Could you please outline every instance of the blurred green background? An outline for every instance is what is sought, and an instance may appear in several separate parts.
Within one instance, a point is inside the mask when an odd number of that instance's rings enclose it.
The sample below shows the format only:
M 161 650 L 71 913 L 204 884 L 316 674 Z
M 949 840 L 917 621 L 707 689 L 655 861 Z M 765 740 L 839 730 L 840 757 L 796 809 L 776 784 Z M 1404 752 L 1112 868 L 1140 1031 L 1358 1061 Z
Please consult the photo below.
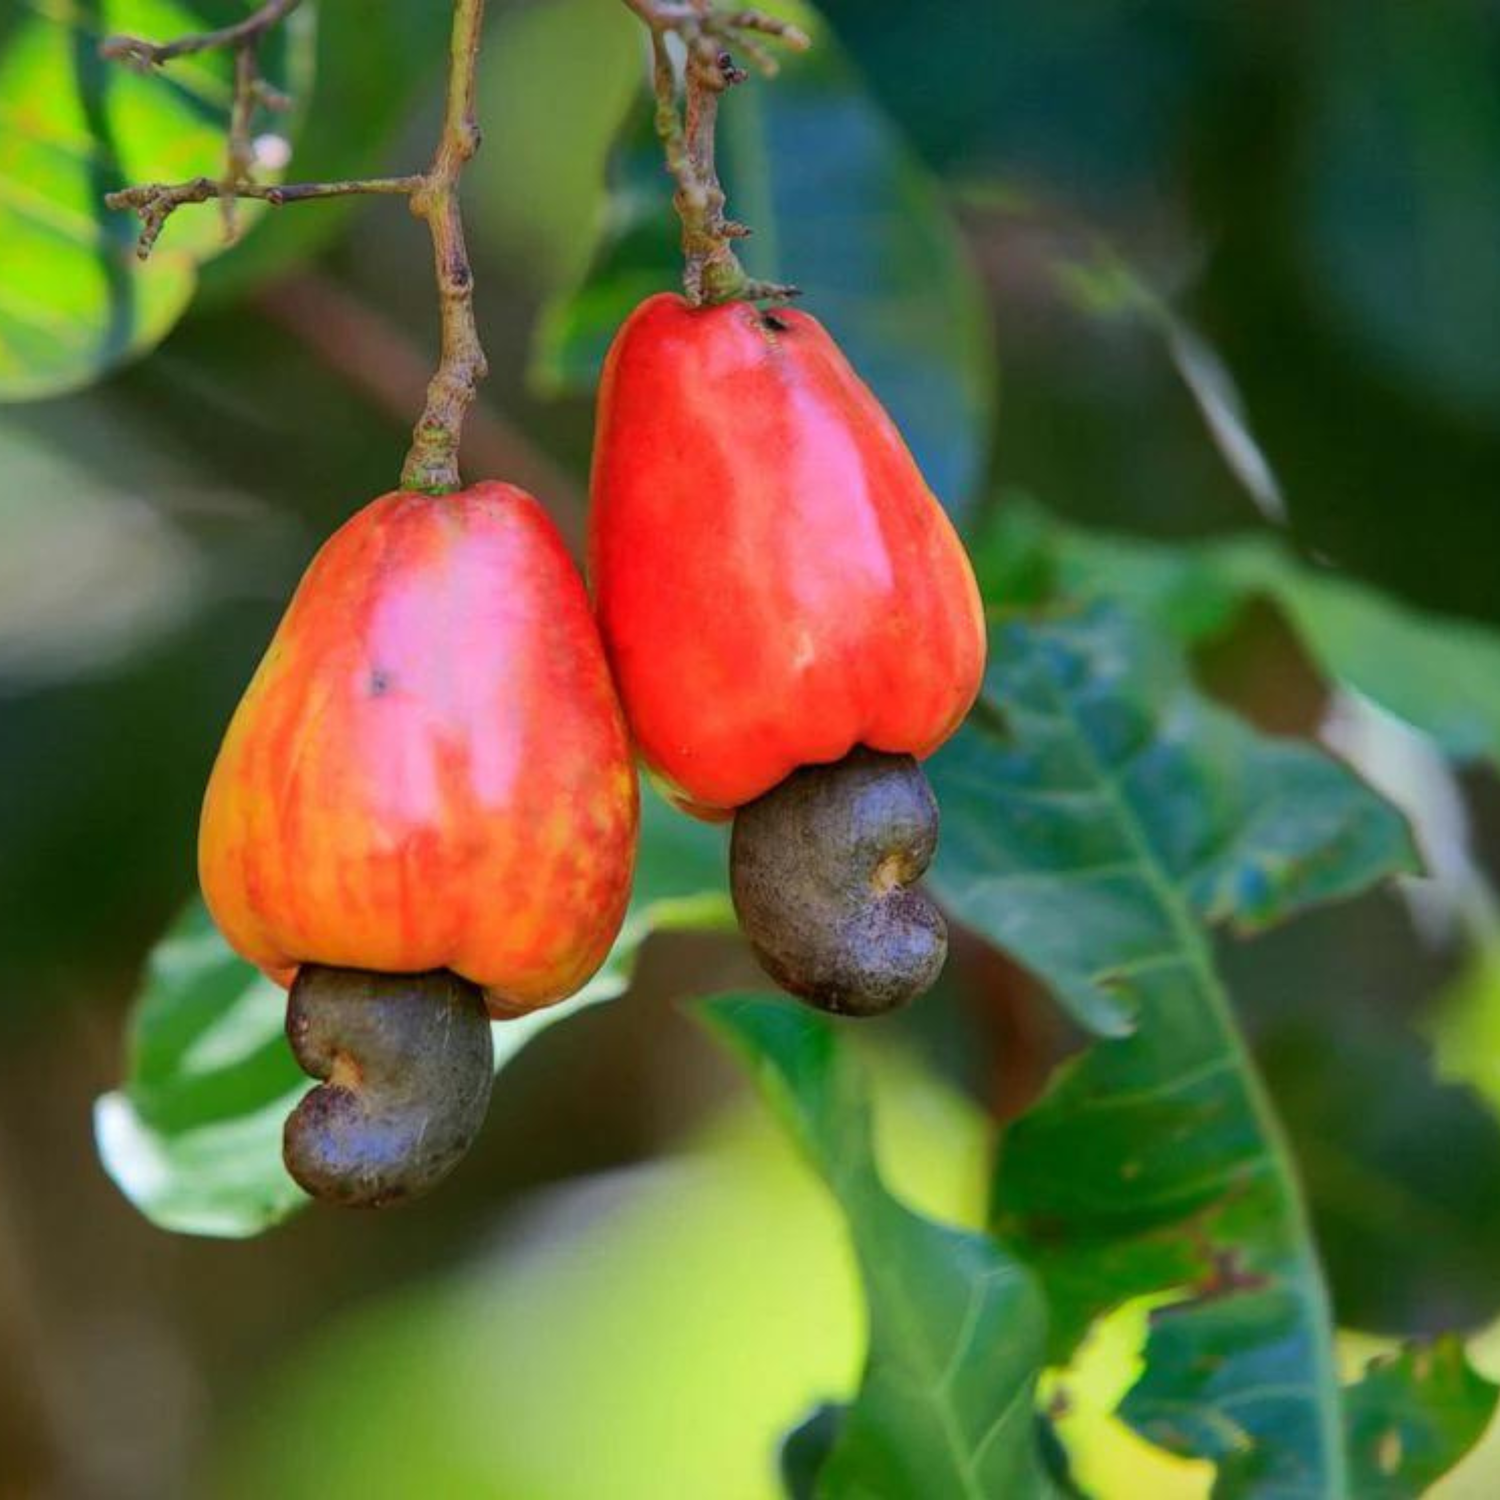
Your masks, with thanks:
M 197 801 L 223 725 L 302 566 L 332 525 L 394 482 L 435 342 L 426 234 L 398 202 L 286 209 L 204 268 L 190 312 L 156 348 L 70 393 L 0 407 L 0 1496 L 409 1495 L 747 1497 L 776 1494 L 774 1443 L 814 1400 L 848 1391 L 862 1359 L 861 1309 L 836 1213 L 675 1000 L 755 977 L 736 941 L 698 935 L 652 941 L 630 996 L 546 1032 L 502 1076 L 482 1145 L 436 1199 L 378 1219 L 317 1211 L 248 1244 L 167 1236 L 144 1221 L 104 1177 L 91 1143 L 91 1102 L 120 1079 L 122 1027 L 145 953 L 191 891 Z M 1259 528 L 1414 607 L 1500 626 L 1500 9 L 1479 0 L 1221 6 L 1191 1 L 827 0 L 828 34 L 810 60 L 724 105 L 730 205 L 757 227 L 750 263 L 796 279 L 900 417 L 943 499 L 981 533 L 996 506 L 1168 542 Z M 1336 716 L 1280 601 L 1241 611 L 1198 655 L 1204 684 L 1273 731 L 1327 734 L 1417 816 L 1436 875 L 1421 892 L 1382 892 L 1225 951 L 1226 968 L 1303 1163 L 1341 1320 L 1377 1335 L 1490 1325 L 1500 1300 L 1500 970 L 1488 884 L 1500 866 L 1500 788 L 1481 762 L 1459 773 L 1370 716 Z M 621 289 L 665 286 L 660 177 L 640 130 L 645 55 L 636 24 L 614 0 L 493 3 L 480 87 L 486 146 L 464 181 L 490 377 L 468 467 L 535 487 L 573 540 L 580 535 L 590 427 L 589 375 Z M 980 1219 L 984 1115 L 1024 1107 L 1064 1041 L 1048 1006 L 995 955 L 961 943 L 943 994 L 879 1036 L 883 1139 L 897 1184 L 949 1219 Z M 431 149 L 448 17 L 444 6 L 329 0 L 275 66 L 307 78 L 292 173 L 303 178 L 411 168 Z M 1079 1442 L 1107 1497 L 1206 1494 L 1204 1477 L 1098 1422 Z M 30 27 L 56 25 L 60 8 L 26 0 L 0 17 L 0 179 L 21 166 Z M 68 11 L 82 33 L 172 29 L 174 6 L 93 2 Z M 174 220 L 161 252 L 191 289 L 189 256 L 214 245 L 217 216 L 203 207 Z M 179 171 L 187 124 L 148 133 L 129 163 L 139 177 Z M 0 330 L 38 266 L 0 239 Z M 1443 1493 L 1500 1492 L 1500 1456 L 1480 1451 Z M 1118 1395 L 1133 1352 L 1098 1353 L 1098 1389 Z M 133 226 L 102 218 L 98 232 L 123 251 Z M 210 157 L 217 123 L 195 105 Z

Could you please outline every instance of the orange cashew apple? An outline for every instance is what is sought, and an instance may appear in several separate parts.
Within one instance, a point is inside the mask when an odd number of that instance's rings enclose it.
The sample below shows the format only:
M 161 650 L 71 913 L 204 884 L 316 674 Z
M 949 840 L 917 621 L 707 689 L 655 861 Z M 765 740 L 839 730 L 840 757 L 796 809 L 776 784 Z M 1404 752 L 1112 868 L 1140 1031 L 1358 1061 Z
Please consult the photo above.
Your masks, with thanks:
M 286 1159 L 295 1177 L 317 1195 L 363 1204 L 424 1191 L 456 1162 L 483 1118 L 491 1074 L 488 1017 L 511 1017 L 573 994 L 602 963 L 619 929 L 628 898 L 639 810 L 628 737 L 581 580 L 554 526 L 536 501 L 516 487 L 487 481 L 441 497 L 399 490 L 371 502 L 336 532 L 312 561 L 230 724 L 208 785 L 200 828 L 199 867 L 204 898 L 227 942 L 291 991 L 288 1034 L 303 1066 L 323 1080 L 287 1122 Z

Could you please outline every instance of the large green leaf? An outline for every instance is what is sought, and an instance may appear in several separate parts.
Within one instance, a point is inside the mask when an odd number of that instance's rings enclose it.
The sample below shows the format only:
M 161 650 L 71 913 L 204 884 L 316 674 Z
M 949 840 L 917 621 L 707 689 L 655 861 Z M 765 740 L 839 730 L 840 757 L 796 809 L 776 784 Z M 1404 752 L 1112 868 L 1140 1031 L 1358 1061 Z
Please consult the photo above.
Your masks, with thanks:
M 992 401 L 993 359 L 982 295 L 936 187 L 867 93 L 825 26 L 803 5 L 781 5 L 777 14 L 805 22 L 814 40 L 810 52 L 787 58 L 774 81 L 753 80 L 726 100 L 720 115 L 720 158 L 731 211 L 754 229 L 743 256 L 752 275 L 801 285 L 808 309 L 825 322 L 897 421 L 939 497 L 962 513 L 984 469 Z M 615 161 L 613 189 L 594 266 L 579 288 L 549 305 L 539 331 L 534 372 L 551 388 L 591 389 L 614 330 L 642 297 L 680 285 L 681 263 L 669 181 L 645 100 L 626 126 Z
M 1295 627 L 1318 665 L 1333 679 L 1361 693 L 1434 739 L 1459 760 L 1486 758 L 1500 766 L 1500 633 L 1474 620 L 1422 612 L 1352 578 L 1303 562 L 1268 534 L 1243 534 L 1196 543 L 1171 544 L 1069 527 L 1052 519 L 1021 495 L 1003 496 L 977 555 L 987 600 L 1001 608 L 1020 596 L 1055 595 L 1076 600 L 1106 598 L 1121 601 L 1186 642 L 1196 642 L 1221 632 L 1252 597 L 1274 601 Z
M 223 223 L 212 209 L 175 214 L 150 261 L 142 263 L 133 254 L 138 226 L 132 215 L 107 210 L 103 195 L 129 183 L 223 174 L 232 64 L 220 53 L 184 58 L 149 76 L 99 58 L 100 41 L 117 32 L 164 39 L 208 29 L 243 14 L 242 8 L 214 0 L 24 0 L 18 13 L 0 24 L 0 243 L 5 244 L 6 270 L 0 281 L 0 400 L 40 397 L 83 384 L 161 339 L 184 310 L 194 288 L 197 263 L 224 248 Z M 270 81 L 304 95 L 310 79 L 312 9 L 308 5 L 264 43 L 263 67 Z M 247 221 L 264 206 L 244 203 L 240 210 Z
M 1115 611 L 1098 606 L 1074 618 L 997 628 L 983 700 L 967 727 L 930 765 L 946 818 L 934 885 L 953 913 L 1010 951 L 1108 1037 L 1063 1067 L 1043 1102 L 1008 1130 L 994 1181 L 995 1229 L 1034 1265 L 1050 1297 L 1054 1358 L 1066 1359 L 1097 1315 L 1131 1296 L 1175 1290 L 1181 1299 L 1154 1317 L 1144 1371 L 1122 1412 L 1148 1438 L 1174 1451 L 1220 1462 L 1222 1495 L 1341 1494 L 1343 1458 L 1326 1291 L 1282 1137 L 1230 1013 L 1204 927 L 1213 921 L 1253 930 L 1316 902 L 1348 894 L 1412 860 L 1403 820 L 1344 769 L 1302 745 L 1265 739 L 1195 695 L 1176 650 Z
M 944 837 L 931 882 L 950 911 L 1044 978 L 1081 1023 L 1104 1034 L 1123 1034 L 1135 1027 L 1137 1006 L 1163 968 L 1169 980 L 1180 964 L 1174 910 L 1161 899 L 1165 883 L 1192 923 L 1228 923 L 1242 933 L 1263 928 L 1311 903 L 1344 897 L 1411 858 L 1405 825 L 1396 813 L 1333 761 L 1297 743 L 1264 740 L 1190 691 L 1182 662 L 1170 646 L 1106 608 L 1035 630 L 1021 624 L 993 632 L 987 686 L 970 722 L 930 766 L 945 812 Z M 1112 780 L 1123 764 L 1131 778 L 1124 789 Z M 1140 799 L 1137 814 L 1122 800 L 1127 789 Z
M 865 1286 L 870 1325 L 868 1358 L 860 1391 L 843 1414 L 831 1443 L 829 1417 L 794 1437 L 791 1453 L 798 1484 L 822 1497 L 881 1497 L 885 1500 L 977 1500 L 994 1496 L 1037 1496 L 1046 1491 L 1037 1442 L 1033 1397 L 1044 1346 L 1044 1310 L 1032 1277 L 989 1237 L 936 1223 L 901 1204 L 884 1186 L 873 1150 L 868 1081 L 846 1052 L 836 1023 L 783 999 L 738 994 L 706 1001 L 702 1010 L 714 1032 L 742 1058 L 778 1115 L 825 1179 L 843 1208 Z
M 1307 995 L 1323 981 L 1317 956 L 1344 982 L 1347 1002 L 1309 1010 L 1297 994 L 1252 996 L 1258 1050 L 1297 1152 L 1340 1317 L 1395 1332 L 1432 1328 L 1434 1320 L 1470 1327 L 1495 1303 L 1495 1236 L 1500 1227 L 1484 1167 L 1500 1148 L 1500 1139 L 1481 1099 L 1462 1086 L 1433 1079 L 1430 1052 L 1410 1028 L 1357 1004 L 1396 954 L 1386 948 L 1352 961 L 1343 945 L 1360 940 L 1358 927 L 1330 931 L 1292 962 Z M 1481 756 L 1500 763 L 1500 634 L 1476 622 L 1422 613 L 1360 582 L 1299 559 L 1277 539 L 1261 532 L 1179 545 L 1070 527 L 1018 495 L 1006 495 L 977 546 L 986 595 L 997 606 L 1044 599 L 1119 600 L 1186 645 L 1210 639 L 1227 630 L 1252 598 L 1274 601 L 1330 681 L 1366 696 L 1432 737 L 1458 760 Z M 1482 1060 L 1491 1053 L 1468 1037 L 1450 1056 Z M 1325 1068 L 1330 1050 L 1341 1058 L 1336 1076 Z
M 200 902 L 195 901 L 150 956 L 143 992 L 131 1021 L 126 1082 L 96 1105 L 96 1139 L 105 1168 L 130 1200 L 154 1223 L 178 1232 L 237 1237 L 255 1235 L 288 1216 L 307 1201 L 281 1165 L 281 1130 L 286 1113 L 308 1087 L 284 1042 L 285 993 L 228 950 Z M 601 971 L 572 999 L 493 1027 L 497 1068 L 511 1060 L 535 1033 L 586 1007 L 625 992 L 642 942 L 654 930 L 722 927 L 733 923 L 723 872 L 722 838 L 717 831 L 676 814 L 649 792 L 643 799 L 643 830 L 633 897 L 620 937 Z

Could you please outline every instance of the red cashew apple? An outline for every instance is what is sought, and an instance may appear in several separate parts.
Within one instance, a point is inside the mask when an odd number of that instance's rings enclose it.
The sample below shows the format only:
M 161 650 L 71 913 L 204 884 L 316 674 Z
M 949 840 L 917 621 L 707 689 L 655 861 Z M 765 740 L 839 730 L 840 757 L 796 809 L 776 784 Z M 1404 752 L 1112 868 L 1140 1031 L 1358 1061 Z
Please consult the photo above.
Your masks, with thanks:
M 792 310 L 763 311 L 743 302 L 695 309 L 677 295 L 656 295 L 637 307 L 618 333 L 605 364 L 597 417 L 588 557 L 597 615 L 630 726 L 645 761 L 682 808 L 706 818 L 737 816 L 731 870 L 739 915 L 767 968 L 783 985 L 828 1008 L 865 1013 L 886 1009 L 931 983 L 942 963 L 947 935 L 933 903 L 914 886 L 935 848 L 937 809 L 917 764 L 952 735 L 978 694 L 986 655 L 982 602 L 963 546 L 890 418 L 815 318 Z
M 489 1021 L 547 1005 L 576 991 L 602 963 L 620 926 L 629 892 L 639 807 L 628 738 L 582 583 L 552 523 L 532 497 L 507 484 L 480 483 L 452 495 L 392 492 L 349 519 L 314 558 L 231 722 L 207 787 L 198 863 L 205 900 L 229 944 L 292 991 L 288 1032 L 305 1068 L 326 1080 L 288 1121 L 287 1164 L 308 1189 L 346 1202 L 387 1201 L 428 1187 L 458 1159 L 482 1118 L 490 1081 Z

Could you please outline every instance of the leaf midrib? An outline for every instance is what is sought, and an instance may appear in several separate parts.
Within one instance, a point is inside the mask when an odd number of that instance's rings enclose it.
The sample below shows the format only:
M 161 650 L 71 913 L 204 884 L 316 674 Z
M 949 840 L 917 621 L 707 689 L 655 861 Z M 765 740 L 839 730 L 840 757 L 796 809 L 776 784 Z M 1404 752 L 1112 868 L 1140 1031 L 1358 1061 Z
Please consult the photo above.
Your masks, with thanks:
M 940 1365 L 925 1337 L 923 1314 L 908 1298 L 903 1278 L 892 1274 L 878 1261 L 866 1261 L 866 1274 L 883 1288 L 885 1305 L 897 1313 L 906 1330 L 902 1345 L 913 1351 L 922 1377 L 918 1392 L 934 1410 L 957 1477 L 968 1500 L 989 1500 L 978 1479 L 977 1471 L 982 1453 L 1032 1389 L 1031 1382 L 1024 1382 L 989 1425 L 979 1443 L 972 1443 L 957 1423 L 948 1395 L 963 1351 L 958 1347 L 971 1341 L 974 1326 L 993 1287 L 1008 1278 L 1015 1279 L 1012 1270 L 1000 1265 L 986 1269 L 971 1283 L 970 1300 L 958 1330 L 951 1356 Z
M 1108 805 L 1139 862 L 1143 880 L 1160 907 L 1217 1024 L 1224 1056 L 1234 1064 L 1253 1117 L 1266 1145 L 1266 1158 L 1271 1167 L 1272 1182 L 1295 1242 L 1300 1298 L 1315 1318 L 1322 1336 L 1313 1339 L 1313 1387 L 1325 1397 L 1314 1403 L 1324 1455 L 1325 1474 L 1332 1496 L 1348 1496 L 1348 1485 L 1340 1416 L 1340 1388 L 1332 1360 L 1332 1322 L 1324 1279 L 1311 1254 L 1311 1225 L 1301 1191 L 1290 1167 L 1288 1149 L 1281 1127 L 1233 1020 L 1227 991 L 1213 966 L 1197 916 L 1164 869 L 1116 769 L 1098 756 L 1066 694 L 1045 668 L 1037 675 L 1053 708 L 1054 717 L 1065 724 L 1086 767 L 1101 787 L 1101 799 Z

